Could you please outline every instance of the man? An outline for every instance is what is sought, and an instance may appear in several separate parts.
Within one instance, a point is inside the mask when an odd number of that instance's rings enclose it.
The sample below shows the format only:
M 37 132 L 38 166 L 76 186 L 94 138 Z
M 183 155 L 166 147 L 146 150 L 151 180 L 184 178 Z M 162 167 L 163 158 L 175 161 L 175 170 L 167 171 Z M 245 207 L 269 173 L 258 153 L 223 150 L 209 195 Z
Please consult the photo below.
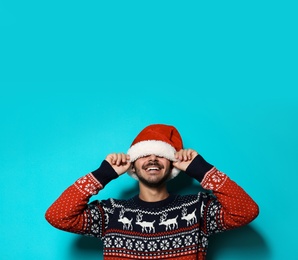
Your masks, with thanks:
M 62 194 L 47 211 L 46 218 L 54 227 L 67 231 L 92 236 L 102 239 L 104 246 L 104 257 L 109 260 L 122 259 L 205 259 L 207 250 L 209 235 L 245 225 L 252 221 L 258 214 L 258 206 L 247 193 L 226 175 L 207 162 L 193 149 L 183 149 L 181 136 L 175 127 L 167 125 L 155 124 L 147 127 L 141 131 L 134 141 L 126 154 L 109 154 L 98 169 L 79 179 Z M 96 194 L 110 182 L 126 172 L 139 181 L 139 194 L 131 199 L 125 200 L 111 199 L 89 203 L 90 197 Z M 175 177 L 179 171 L 183 171 L 200 182 L 202 187 L 213 192 L 201 192 L 197 194 L 181 196 L 167 193 L 167 181 Z

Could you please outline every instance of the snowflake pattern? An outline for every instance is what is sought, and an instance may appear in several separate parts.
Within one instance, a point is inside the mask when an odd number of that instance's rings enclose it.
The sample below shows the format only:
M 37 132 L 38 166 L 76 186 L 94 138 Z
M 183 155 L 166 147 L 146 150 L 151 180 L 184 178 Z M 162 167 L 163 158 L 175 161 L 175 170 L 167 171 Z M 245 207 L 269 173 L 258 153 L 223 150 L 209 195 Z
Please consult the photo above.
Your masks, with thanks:
M 214 205 L 211 206 L 209 212 L 210 216 L 213 216 L 211 217 L 215 216 L 218 211 L 218 206 L 214 204 Z
M 97 233 L 99 233 L 99 225 L 97 224 L 93 224 L 91 227 L 92 232 L 96 234 Z
M 96 192 L 96 188 L 93 184 L 89 183 L 90 184 L 87 184 L 84 188 L 85 191 L 90 194 L 94 195 L 98 192 Z
M 90 210 L 91 215 L 94 220 L 98 220 L 99 218 L 99 214 L 97 210 L 93 209 Z
M 157 248 L 157 243 L 153 241 L 150 241 L 147 246 L 148 250 L 151 251 L 155 251 Z
M 87 177 L 85 176 L 83 177 L 78 180 L 77 181 L 78 184 L 83 184 L 87 181 Z
M 202 245 L 205 249 L 208 245 L 208 239 L 206 237 L 202 237 Z
M 145 247 L 144 248 L 144 243 L 141 241 L 137 241 L 135 244 L 135 248 L 139 251 L 143 251 Z
M 160 245 L 161 249 L 164 250 L 168 250 L 168 249 L 170 245 L 170 244 L 168 240 L 162 240 L 162 241 Z
M 181 246 L 182 242 L 182 240 L 178 237 L 174 239 L 172 243 L 173 244 L 173 248 L 179 248 Z
M 213 190 L 217 190 L 223 185 L 227 178 L 227 176 L 223 173 L 214 168 L 206 174 L 202 182 L 201 181 L 202 186 L 206 189 Z
M 194 243 L 197 244 L 199 243 L 199 237 L 196 233 L 195 238 L 195 239 Z M 203 234 L 202 232 L 201 237 L 204 237 L 204 233 Z
M 217 227 L 216 221 L 215 220 L 211 220 L 213 221 L 210 221 L 209 228 L 210 226 L 210 230 L 212 230 L 212 231 L 216 229 Z
M 213 175 L 212 177 L 212 181 L 216 183 L 220 182 L 221 180 L 221 176 L 217 175 Z
M 86 193 L 90 195 L 94 195 L 98 193 L 98 191 L 102 188 L 101 184 L 92 177 L 92 174 L 89 174 L 77 180 L 75 184 L 78 189 L 83 193 L 85 194 Z
M 191 236 L 189 235 L 187 236 L 186 236 L 184 240 L 184 244 L 187 246 L 190 246 L 191 245 L 193 240 Z
M 214 187 L 213 183 L 208 183 L 205 185 L 205 189 L 212 190 L 214 189 Z
M 119 248 L 123 246 L 123 242 L 121 238 L 117 237 L 114 242 L 115 243 L 115 247 Z
M 133 244 L 131 239 L 127 239 L 125 245 L 128 250 L 131 250 L 133 248 Z
M 104 241 L 104 246 L 108 248 L 112 246 L 112 239 L 110 238 L 106 238 Z

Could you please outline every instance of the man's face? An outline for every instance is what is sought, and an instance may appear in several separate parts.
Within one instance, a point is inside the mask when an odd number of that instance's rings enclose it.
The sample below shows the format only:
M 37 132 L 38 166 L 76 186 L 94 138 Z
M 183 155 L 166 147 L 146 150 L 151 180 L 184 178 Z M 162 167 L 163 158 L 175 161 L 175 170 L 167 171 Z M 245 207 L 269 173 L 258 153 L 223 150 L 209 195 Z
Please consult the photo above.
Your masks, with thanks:
M 166 181 L 171 173 L 172 167 L 171 161 L 165 158 L 156 156 L 155 155 L 151 155 L 149 156 L 141 157 L 134 162 L 134 170 L 139 179 L 140 182 L 149 187 L 159 187 L 163 185 Z

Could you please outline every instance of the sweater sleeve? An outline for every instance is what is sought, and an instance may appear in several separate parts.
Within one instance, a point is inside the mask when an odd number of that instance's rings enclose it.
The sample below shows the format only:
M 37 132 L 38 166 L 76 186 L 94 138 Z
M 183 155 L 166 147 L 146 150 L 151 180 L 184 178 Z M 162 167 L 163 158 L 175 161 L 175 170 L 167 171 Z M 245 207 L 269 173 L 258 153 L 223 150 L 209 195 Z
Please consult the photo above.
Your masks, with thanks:
M 203 205 L 202 209 L 202 213 L 204 220 L 204 225 L 208 233 L 214 233 L 243 226 L 254 220 L 259 215 L 259 207 L 249 195 L 238 185 L 225 174 L 221 172 L 215 167 L 209 164 L 199 155 L 198 155 L 190 165 L 186 171 L 190 175 L 200 181 L 201 185 L 204 189 L 211 190 L 215 198 L 210 200 Z M 202 175 L 202 169 L 208 170 Z
M 99 168 L 99 169 L 80 178 L 72 185 L 65 190 L 61 195 L 47 210 L 45 216 L 46 220 L 53 226 L 59 229 L 70 232 L 75 233 L 99 237 L 103 236 L 105 228 L 105 213 L 104 209 L 98 201 L 96 201 L 89 203 L 90 198 L 98 193 L 104 186 L 106 184 L 113 179 L 118 177 L 117 173 L 109 166 L 108 162 L 104 161 Z

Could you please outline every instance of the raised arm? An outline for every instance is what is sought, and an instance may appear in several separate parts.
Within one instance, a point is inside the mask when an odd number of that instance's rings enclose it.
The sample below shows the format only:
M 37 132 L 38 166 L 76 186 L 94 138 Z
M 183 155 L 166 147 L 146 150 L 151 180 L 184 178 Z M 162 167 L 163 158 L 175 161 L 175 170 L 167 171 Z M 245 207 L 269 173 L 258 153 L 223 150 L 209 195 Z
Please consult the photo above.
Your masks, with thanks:
M 130 166 L 127 155 L 121 154 L 109 154 L 98 169 L 82 177 L 64 191 L 61 195 L 47 210 L 45 216 L 48 222 L 55 227 L 62 230 L 75 233 L 86 234 L 96 234 L 100 236 L 104 233 L 104 224 L 105 212 L 98 202 L 88 204 L 91 197 L 99 192 L 109 182 L 125 172 Z
M 248 194 L 225 174 L 221 172 L 212 165 L 205 161 L 203 157 L 191 149 L 178 152 L 176 157 L 178 161 L 174 163 L 175 167 L 179 167 L 192 177 L 199 181 L 204 189 L 211 190 L 216 198 L 208 203 L 208 205 L 204 205 L 205 209 L 204 212 L 205 224 L 208 231 L 210 233 L 218 232 L 224 230 L 239 227 L 247 224 L 257 217 L 259 210 L 258 206 Z M 216 221 L 216 223 L 211 223 L 209 220 Z

